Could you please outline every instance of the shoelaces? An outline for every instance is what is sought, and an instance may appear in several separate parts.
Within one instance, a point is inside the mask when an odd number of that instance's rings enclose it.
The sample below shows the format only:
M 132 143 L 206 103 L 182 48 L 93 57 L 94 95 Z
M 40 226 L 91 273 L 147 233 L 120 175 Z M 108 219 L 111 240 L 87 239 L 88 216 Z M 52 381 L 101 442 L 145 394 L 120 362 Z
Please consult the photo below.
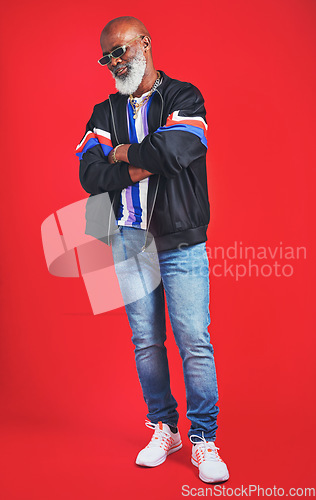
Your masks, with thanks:
M 214 442 L 207 442 L 205 438 L 198 435 L 190 435 L 190 441 L 195 445 L 195 454 L 199 465 L 204 461 L 219 461 L 223 462 L 218 453 L 219 448 L 215 446 Z M 192 438 L 198 439 L 199 442 L 194 441 Z
M 149 421 L 145 421 L 145 425 L 149 428 L 154 429 L 155 431 L 147 447 L 155 446 L 160 447 L 167 451 L 169 446 L 171 446 L 172 442 L 172 437 L 159 426 L 159 423 L 155 424 Z

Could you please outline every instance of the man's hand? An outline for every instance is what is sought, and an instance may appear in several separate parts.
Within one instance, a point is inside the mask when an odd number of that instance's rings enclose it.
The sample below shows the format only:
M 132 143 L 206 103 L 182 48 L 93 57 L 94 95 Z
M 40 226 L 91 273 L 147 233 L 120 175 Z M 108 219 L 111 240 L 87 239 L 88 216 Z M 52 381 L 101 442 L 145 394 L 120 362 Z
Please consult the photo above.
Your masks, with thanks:
M 146 178 L 153 174 L 147 170 L 136 167 L 129 165 L 129 172 L 132 182 L 134 183 Z M 117 161 L 123 161 L 129 163 L 128 158 L 128 150 L 131 144 L 122 144 L 117 147 L 115 153 L 115 157 Z M 108 160 L 110 164 L 115 164 L 114 157 L 114 148 L 110 152 L 108 156 Z
M 154 174 L 144 169 L 143 169 L 129 165 L 129 172 L 131 179 L 134 183 L 146 178 Z
M 130 144 L 122 144 L 117 147 L 111 150 L 108 156 L 108 160 L 110 164 L 114 164 L 115 163 L 114 158 L 114 149 L 115 151 L 115 155 L 116 161 L 123 161 L 128 163 L 128 157 L 127 155 Z

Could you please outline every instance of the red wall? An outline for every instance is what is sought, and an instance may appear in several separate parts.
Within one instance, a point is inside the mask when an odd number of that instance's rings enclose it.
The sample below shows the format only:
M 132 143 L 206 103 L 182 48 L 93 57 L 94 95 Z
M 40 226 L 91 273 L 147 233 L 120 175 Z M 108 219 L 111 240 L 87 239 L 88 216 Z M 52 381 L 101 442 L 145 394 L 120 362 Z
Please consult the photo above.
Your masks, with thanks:
M 143 423 L 146 411 L 138 383 L 128 325 L 123 308 L 93 317 L 82 279 L 56 278 L 48 274 L 42 247 L 40 229 L 42 221 L 55 211 L 86 196 L 78 180 L 78 163 L 73 151 L 81 138 L 94 104 L 105 99 L 115 88 L 106 68 L 98 66 L 100 31 L 109 19 L 123 14 L 141 18 L 151 32 L 155 65 L 173 77 L 195 83 L 205 96 L 209 129 L 208 173 L 212 215 L 208 233 L 208 248 L 238 246 L 306 248 L 306 258 L 255 260 L 258 265 L 273 266 L 276 260 L 293 268 L 292 276 L 212 277 L 211 336 L 216 355 L 220 394 L 218 444 L 232 474 L 228 487 L 252 484 L 287 488 L 313 486 L 315 434 L 314 287 L 313 245 L 315 233 L 312 216 L 315 180 L 315 38 L 316 4 L 311 0 L 215 0 L 192 2 L 120 2 L 118 8 L 107 2 L 57 1 L 51 4 L 35 1 L 8 3 L 2 7 L 1 32 L 1 109 L 2 127 L 1 172 L 2 233 L 1 240 L 1 420 L 3 424 L 3 499 L 10 500 L 112 498 L 181 498 L 181 485 L 202 486 L 190 464 L 184 389 L 180 362 L 170 329 L 168 342 L 172 383 L 181 414 L 180 426 L 185 443 L 184 449 L 156 470 L 148 471 L 134 467 L 134 456 L 150 437 Z M 234 266 L 248 262 L 238 258 L 230 261 Z M 224 262 L 211 259 L 211 266 Z

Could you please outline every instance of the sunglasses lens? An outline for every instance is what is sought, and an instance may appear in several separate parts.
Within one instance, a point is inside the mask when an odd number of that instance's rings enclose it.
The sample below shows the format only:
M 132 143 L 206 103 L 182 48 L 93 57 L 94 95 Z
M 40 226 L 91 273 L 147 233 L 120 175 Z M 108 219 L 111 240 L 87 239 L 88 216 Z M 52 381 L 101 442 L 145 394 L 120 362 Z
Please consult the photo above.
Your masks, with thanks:
M 108 64 L 110 61 L 110 56 L 108 55 L 106 55 L 103 57 L 98 61 L 100 65 L 104 66 Z
M 112 56 L 115 58 L 117 58 L 121 56 L 125 53 L 126 49 L 124 47 L 120 47 L 116 49 L 112 52 Z

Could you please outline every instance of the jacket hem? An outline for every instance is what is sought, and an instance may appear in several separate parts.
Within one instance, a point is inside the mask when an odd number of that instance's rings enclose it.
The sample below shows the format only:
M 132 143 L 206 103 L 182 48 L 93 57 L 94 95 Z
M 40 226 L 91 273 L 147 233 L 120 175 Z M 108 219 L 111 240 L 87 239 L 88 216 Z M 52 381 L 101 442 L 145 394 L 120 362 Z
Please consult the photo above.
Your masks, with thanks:
M 207 239 L 206 230 L 207 232 L 208 225 L 193 228 L 178 232 L 160 236 L 154 236 L 156 247 L 158 252 L 162 251 L 171 250 L 178 248 L 189 246 L 205 242 Z

